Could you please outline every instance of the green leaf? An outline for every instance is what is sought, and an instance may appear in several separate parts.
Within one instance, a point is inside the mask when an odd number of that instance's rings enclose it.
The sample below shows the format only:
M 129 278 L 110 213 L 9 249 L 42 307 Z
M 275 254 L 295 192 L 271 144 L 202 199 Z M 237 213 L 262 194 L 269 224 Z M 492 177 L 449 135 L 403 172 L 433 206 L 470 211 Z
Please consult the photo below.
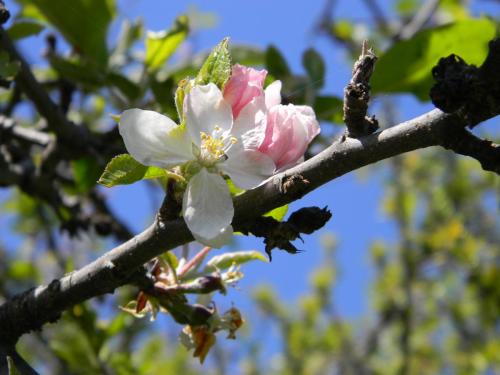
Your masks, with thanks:
M 38 22 L 28 21 L 17 21 L 7 30 L 9 37 L 13 40 L 17 40 L 21 39 L 38 34 L 44 29 L 44 25 Z
M 186 38 L 189 31 L 188 20 L 186 16 L 181 16 L 176 19 L 173 27 L 169 31 L 159 32 L 148 32 L 145 43 L 146 47 L 145 65 L 146 65 L 149 71 L 155 71 L 162 67 L 175 51 L 178 47 Z
M 269 73 L 276 79 L 283 79 L 291 75 L 289 67 L 281 53 L 273 46 L 269 46 L 266 51 L 265 54 L 266 67 Z
M 463 58 L 467 63 L 480 65 L 486 57 L 488 49 L 487 42 L 496 36 L 496 27 L 494 22 L 485 18 L 480 19 L 469 19 L 422 31 L 409 40 L 398 42 L 382 55 L 378 61 L 371 82 L 373 91 L 377 93 L 398 92 L 410 92 L 416 95 L 420 100 L 428 100 L 428 93 L 433 83 L 431 71 L 441 57 L 445 57 L 453 53 Z
M 39 14 L 43 15 L 43 19 L 37 18 L 43 21 L 47 21 L 60 32 L 73 47 L 80 53 L 98 66 L 102 67 L 106 66 L 108 56 L 108 52 L 106 44 L 108 27 L 116 13 L 115 0 L 102 0 L 98 1 L 88 0 L 21 0 L 21 3 L 27 6 L 35 7 Z M 40 16 L 35 12 L 30 12 L 34 16 Z
M 264 215 L 262 216 L 266 216 L 271 217 L 278 221 L 282 221 L 284 218 L 288 210 L 289 205 L 287 204 L 270 211 Z
M 343 124 L 343 102 L 340 98 L 332 96 L 317 96 L 313 104 L 313 107 L 317 117 L 320 120 L 327 121 L 338 124 Z
M 265 53 L 260 49 L 255 47 L 242 45 L 230 46 L 230 54 L 232 58 L 233 63 L 237 63 L 243 65 L 250 66 L 265 65 Z
M 325 70 L 325 64 L 323 59 L 319 53 L 315 49 L 310 48 L 304 52 L 302 59 L 303 65 L 310 79 L 312 84 L 316 89 L 320 89 L 324 84 Z
M 68 80 L 82 84 L 85 88 L 95 89 L 104 85 L 105 75 L 98 69 L 83 63 L 78 60 L 72 60 L 63 58 L 56 55 L 50 55 L 49 60 L 52 67 L 60 76 L 68 79 Z
M 256 260 L 260 260 L 268 263 L 268 259 L 261 253 L 257 251 L 239 251 L 227 253 L 212 257 L 206 264 L 205 271 L 219 270 L 223 270 L 228 268 L 232 266 L 233 264 L 238 265 L 251 261 Z
M 123 185 L 130 184 L 143 179 L 165 177 L 167 176 L 167 172 L 161 168 L 155 167 L 147 167 L 136 161 L 133 157 L 128 154 L 122 154 L 113 158 L 108 164 L 98 181 L 98 183 L 108 187 L 112 187 L 118 185 Z
M 224 38 L 211 52 L 202 66 L 197 76 L 196 81 L 197 84 L 207 84 L 211 82 L 214 83 L 222 90 L 225 84 L 230 77 L 231 73 L 231 57 L 228 48 L 229 38 Z
M 93 188 L 97 181 L 100 175 L 101 167 L 94 158 L 88 157 L 84 157 L 71 162 L 74 178 L 79 192 L 88 192 Z
M 10 61 L 10 59 L 9 54 L 5 51 L 0 51 L 0 77 L 1 79 L 10 80 L 14 79 L 20 67 L 20 63 L 17 61 Z

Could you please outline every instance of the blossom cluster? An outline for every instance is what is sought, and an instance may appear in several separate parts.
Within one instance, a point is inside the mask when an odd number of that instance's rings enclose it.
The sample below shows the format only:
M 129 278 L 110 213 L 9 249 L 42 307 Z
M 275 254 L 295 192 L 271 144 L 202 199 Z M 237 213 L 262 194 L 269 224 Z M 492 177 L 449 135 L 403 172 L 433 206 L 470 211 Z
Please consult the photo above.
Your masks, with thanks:
M 222 91 L 215 83 L 200 85 L 193 80 L 187 85 L 182 110 L 183 120 L 179 126 L 170 118 L 153 111 L 134 109 L 125 110 L 120 117 L 119 130 L 128 151 L 136 160 L 145 165 L 169 169 L 179 165 L 188 183 L 183 198 L 182 213 L 188 227 L 197 241 L 210 246 L 220 247 L 229 241 L 233 231 L 231 225 L 234 214 L 232 199 L 225 177 L 229 177 L 237 187 L 246 190 L 258 186 L 273 174 L 291 167 L 302 161 L 304 153 L 311 141 L 320 131 L 314 112 L 310 106 L 288 105 L 281 104 L 281 81 L 275 81 L 264 88 L 267 71 L 234 64 L 231 76 Z

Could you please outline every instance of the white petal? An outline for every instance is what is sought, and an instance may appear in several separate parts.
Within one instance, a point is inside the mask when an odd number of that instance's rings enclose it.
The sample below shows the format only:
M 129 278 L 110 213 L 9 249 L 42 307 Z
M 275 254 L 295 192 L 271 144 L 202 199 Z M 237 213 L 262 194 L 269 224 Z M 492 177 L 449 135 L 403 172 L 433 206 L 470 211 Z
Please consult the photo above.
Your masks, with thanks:
M 270 84 L 265 90 L 265 98 L 266 106 L 268 109 L 272 107 L 281 103 L 281 99 L 280 90 L 281 92 L 282 85 L 281 81 L 277 80 Z
M 241 110 L 239 115 L 235 121 L 231 131 L 231 135 L 241 139 L 245 148 L 251 148 L 256 149 L 261 145 L 265 135 L 267 121 L 265 100 L 263 95 L 256 97 Z
M 190 230 L 194 235 L 207 241 L 213 240 L 219 236 L 222 230 L 231 224 L 234 214 L 233 202 L 227 185 L 225 181 L 220 175 L 208 172 L 204 167 L 197 174 L 190 179 L 188 186 L 184 194 L 183 203 L 183 215 L 187 225 Z
M 196 240 L 197 241 L 207 246 L 214 248 L 219 248 L 230 243 L 233 237 L 233 229 L 231 225 L 229 225 L 221 230 L 219 234 L 215 238 L 209 239 L 204 238 L 194 233 L 193 234 Z
M 186 96 L 186 121 L 188 130 L 194 143 L 200 145 L 200 132 L 212 135 L 215 127 L 218 126 L 224 132 L 230 131 L 232 124 L 232 111 L 230 105 L 224 100 L 221 92 L 215 84 L 209 83 L 210 84 L 194 86 Z
M 120 117 L 119 131 L 124 141 L 127 150 L 132 156 L 136 160 L 145 165 L 166 168 L 181 164 L 192 158 L 191 145 L 185 129 L 175 124 L 171 119 L 156 112 L 138 109 L 130 109 L 123 112 Z
M 272 175 L 275 169 L 275 165 L 272 159 L 266 155 L 258 151 L 244 148 L 235 144 L 227 153 L 228 159 L 219 165 L 219 168 L 229 176 L 237 187 L 244 189 L 251 189 L 259 185 L 269 177 Z

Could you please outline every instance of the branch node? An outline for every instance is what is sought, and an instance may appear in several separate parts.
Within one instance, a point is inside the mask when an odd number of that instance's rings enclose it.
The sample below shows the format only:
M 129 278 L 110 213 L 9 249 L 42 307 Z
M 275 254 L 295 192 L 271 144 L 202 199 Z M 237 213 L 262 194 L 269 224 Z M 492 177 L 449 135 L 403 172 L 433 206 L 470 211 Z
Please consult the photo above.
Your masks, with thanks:
M 344 90 L 344 104 L 343 108 L 344 114 L 343 118 L 347 128 L 347 136 L 356 138 L 371 134 L 378 129 L 378 122 L 374 116 L 368 117 L 367 114 L 368 105 L 370 98 L 370 86 L 369 81 L 374 69 L 377 58 L 372 49 L 367 47 L 367 41 L 363 41 L 362 52 L 359 58 L 354 64 L 351 80 Z

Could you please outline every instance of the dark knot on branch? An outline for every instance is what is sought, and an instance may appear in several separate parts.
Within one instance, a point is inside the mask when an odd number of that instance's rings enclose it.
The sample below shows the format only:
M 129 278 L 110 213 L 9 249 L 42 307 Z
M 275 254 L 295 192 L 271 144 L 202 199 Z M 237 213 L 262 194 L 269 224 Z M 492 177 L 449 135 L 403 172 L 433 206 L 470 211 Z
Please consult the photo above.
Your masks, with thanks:
M 370 98 L 370 86 L 369 81 L 374 69 L 377 57 L 372 50 L 367 48 L 367 44 L 365 40 L 362 49 L 362 54 L 355 63 L 353 68 L 351 80 L 344 90 L 344 103 L 343 110 L 344 114 L 343 118 L 347 128 L 347 136 L 355 138 L 371 134 L 378 129 L 378 122 L 374 116 L 367 116 L 368 105 Z

